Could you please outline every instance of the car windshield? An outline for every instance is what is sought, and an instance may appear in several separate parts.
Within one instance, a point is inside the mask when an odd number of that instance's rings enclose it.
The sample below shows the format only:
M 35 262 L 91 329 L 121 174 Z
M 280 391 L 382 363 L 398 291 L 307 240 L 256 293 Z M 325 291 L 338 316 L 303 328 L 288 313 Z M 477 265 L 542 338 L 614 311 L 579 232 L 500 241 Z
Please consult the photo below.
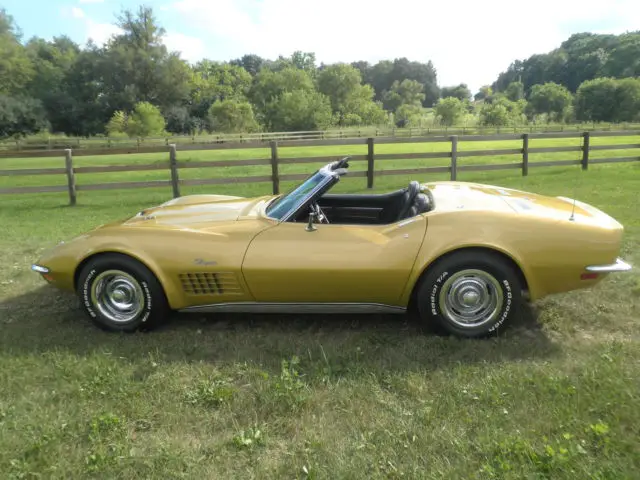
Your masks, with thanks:
M 280 220 L 289 212 L 293 209 L 296 209 L 312 191 L 322 184 L 326 176 L 319 171 L 311 176 L 295 189 L 289 193 L 278 198 L 267 207 L 266 214 L 270 217 Z

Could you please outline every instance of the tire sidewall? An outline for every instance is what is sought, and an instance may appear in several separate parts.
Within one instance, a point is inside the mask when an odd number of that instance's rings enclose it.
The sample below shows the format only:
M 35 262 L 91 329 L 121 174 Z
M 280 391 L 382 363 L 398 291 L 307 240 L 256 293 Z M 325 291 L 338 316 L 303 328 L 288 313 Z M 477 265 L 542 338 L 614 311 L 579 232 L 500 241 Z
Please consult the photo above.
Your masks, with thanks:
M 489 257 L 488 259 L 460 255 L 445 259 L 428 272 L 419 291 L 420 298 L 418 304 L 421 315 L 437 327 L 451 333 L 465 337 L 477 337 L 493 335 L 503 328 L 514 315 L 521 300 L 521 288 L 519 280 L 512 270 L 500 259 Z M 483 271 L 495 278 L 501 287 L 503 298 L 503 304 L 496 318 L 489 323 L 474 327 L 464 328 L 448 320 L 441 310 L 439 304 L 439 297 L 444 285 L 451 275 L 466 269 L 475 269 Z
M 113 331 L 133 331 L 150 327 L 161 315 L 162 304 L 164 299 L 162 291 L 158 291 L 160 285 L 151 273 L 140 267 L 135 262 L 124 259 L 115 261 L 112 257 L 98 258 L 92 261 L 84 268 L 79 277 L 78 286 L 78 291 L 81 307 L 93 322 L 102 328 Z M 144 306 L 141 312 L 133 319 L 127 322 L 114 322 L 102 315 L 96 306 L 91 302 L 91 289 L 96 278 L 100 273 L 112 269 L 121 271 L 133 276 L 140 285 L 143 292 Z

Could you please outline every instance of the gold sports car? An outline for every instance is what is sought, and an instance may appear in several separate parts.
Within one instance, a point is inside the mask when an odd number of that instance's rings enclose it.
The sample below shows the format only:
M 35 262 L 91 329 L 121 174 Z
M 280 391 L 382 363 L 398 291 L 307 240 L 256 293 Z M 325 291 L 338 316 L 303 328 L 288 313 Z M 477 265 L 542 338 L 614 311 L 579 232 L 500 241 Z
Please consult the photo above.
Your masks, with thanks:
M 327 193 L 349 169 L 348 157 L 320 168 L 288 194 L 247 198 L 219 195 L 193 195 L 176 198 L 127 219 L 99 227 L 51 249 L 31 267 L 52 285 L 78 294 L 83 311 L 99 326 L 107 330 L 131 332 L 166 320 L 172 310 L 193 312 L 362 313 L 403 313 L 414 309 L 421 320 L 460 337 L 486 336 L 504 327 L 518 312 L 520 303 L 557 293 L 593 286 L 609 273 L 631 270 L 631 266 L 618 258 L 623 228 L 616 220 L 592 206 L 569 198 L 544 196 L 506 188 L 463 182 L 410 183 L 406 188 L 386 194 L 331 194 Z

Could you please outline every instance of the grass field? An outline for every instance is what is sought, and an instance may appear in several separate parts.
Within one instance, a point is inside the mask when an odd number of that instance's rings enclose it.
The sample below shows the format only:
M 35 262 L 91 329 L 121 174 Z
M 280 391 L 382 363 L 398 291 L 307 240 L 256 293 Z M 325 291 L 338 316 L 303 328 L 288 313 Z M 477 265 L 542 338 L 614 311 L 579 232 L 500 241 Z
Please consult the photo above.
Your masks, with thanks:
M 108 334 L 94 328 L 82 316 L 73 297 L 48 289 L 28 268 L 41 251 L 101 223 L 131 215 L 142 208 L 170 199 L 171 188 L 78 192 L 78 206 L 69 207 L 66 193 L 0 196 L 0 478 L 291 478 L 636 479 L 640 477 L 640 271 L 611 277 L 595 288 L 547 298 L 526 309 L 521 320 L 497 339 L 466 341 L 426 334 L 412 319 L 395 316 L 347 316 L 180 315 L 160 331 L 126 336 Z M 528 178 L 516 170 L 459 174 L 459 180 L 479 181 L 555 195 L 575 197 L 605 210 L 626 225 L 622 257 L 640 267 L 640 162 L 592 166 L 585 173 L 578 167 L 531 168 Z M 168 171 L 78 175 L 78 184 L 169 178 Z M 270 193 L 271 183 L 183 187 L 183 193 L 212 192 L 252 195 Z M 181 178 L 270 174 L 270 166 L 182 170 Z M 254 151 L 178 152 L 179 161 L 268 157 L 268 148 Z M 166 162 L 166 154 L 75 158 L 76 165 Z M 365 154 L 366 146 L 288 149 L 280 156 Z M 0 177 L 0 187 L 65 184 L 65 177 L 59 176 Z M 0 159 L 0 169 L 60 167 L 64 159 Z M 447 150 L 447 143 L 376 146 L 377 153 Z M 406 186 L 412 175 L 376 177 L 375 192 Z M 377 168 L 403 168 L 446 164 L 445 160 L 380 162 Z M 501 158 L 481 157 L 460 159 L 460 164 L 519 162 L 518 155 Z M 519 141 L 460 145 L 460 149 L 518 148 Z M 366 191 L 364 178 L 346 178 L 336 190 Z M 530 160 L 579 159 L 579 153 L 532 155 Z M 639 155 L 637 149 L 593 153 L 592 158 Z M 592 143 L 640 143 L 640 137 L 593 139 Z M 311 172 L 315 164 L 281 166 L 281 173 Z M 577 140 L 532 141 L 530 147 L 578 144 Z M 365 162 L 354 162 L 353 169 L 365 169 Z M 418 180 L 448 178 L 445 173 Z

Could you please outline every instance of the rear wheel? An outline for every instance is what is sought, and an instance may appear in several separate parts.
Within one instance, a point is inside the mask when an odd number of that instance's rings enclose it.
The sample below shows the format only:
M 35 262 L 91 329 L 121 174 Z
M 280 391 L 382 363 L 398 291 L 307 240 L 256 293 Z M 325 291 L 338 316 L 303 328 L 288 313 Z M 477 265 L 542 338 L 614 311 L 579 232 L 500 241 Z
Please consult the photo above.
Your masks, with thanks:
M 421 319 L 437 329 L 462 337 L 472 338 L 487 336 L 496 332 L 507 324 L 516 315 L 522 300 L 521 283 L 517 274 L 509 263 L 499 255 L 487 252 L 463 251 L 448 256 L 437 262 L 427 271 L 417 290 L 417 305 Z
M 139 262 L 125 255 L 115 254 L 104 254 L 91 259 L 82 269 L 78 277 L 77 292 L 83 309 L 90 319 L 100 328 L 111 331 L 133 332 L 137 330 L 151 328 L 167 319 L 169 312 L 168 304 L 161 285 L 151 271 Z

